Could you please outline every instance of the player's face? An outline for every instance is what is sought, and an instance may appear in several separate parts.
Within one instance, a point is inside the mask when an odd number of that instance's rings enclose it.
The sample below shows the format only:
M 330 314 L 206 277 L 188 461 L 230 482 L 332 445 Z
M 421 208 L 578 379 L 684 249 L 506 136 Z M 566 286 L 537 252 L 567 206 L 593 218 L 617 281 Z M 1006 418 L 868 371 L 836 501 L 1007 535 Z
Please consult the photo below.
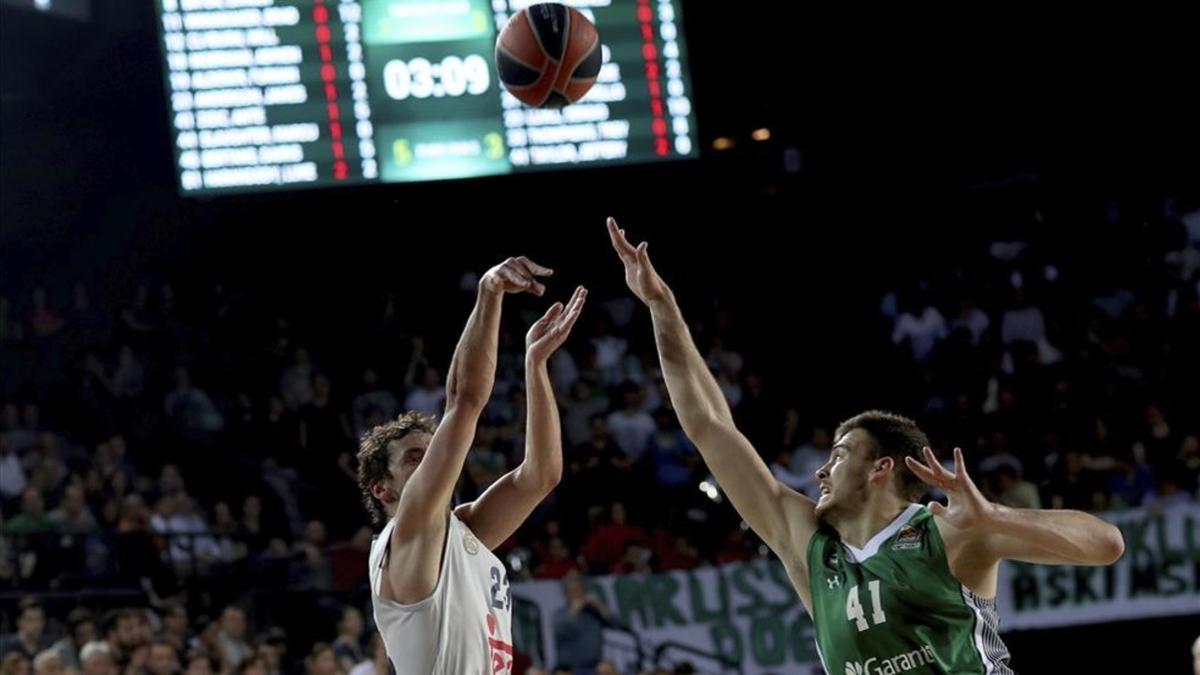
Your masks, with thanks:
M 424 432 L 413 432 L 399 439 L 391 441 L 388 445 L 390 464 L 389 468 L 393 479 L 392 490 L 394 494 L 394 499 L 398 499 L 405 485 L 422 460 L 432 436 Z
M 820 486 L 820 494 L 815 511 L 818 519 L 826 520 L 832 515 L 852 514 L 861 509 L 866 500 L 869 476 L 873 463 L 869 453 L 873 442 L 867 431 L 855 428 L 837 440 L 831 450 L 829 460 L 816 471 Z

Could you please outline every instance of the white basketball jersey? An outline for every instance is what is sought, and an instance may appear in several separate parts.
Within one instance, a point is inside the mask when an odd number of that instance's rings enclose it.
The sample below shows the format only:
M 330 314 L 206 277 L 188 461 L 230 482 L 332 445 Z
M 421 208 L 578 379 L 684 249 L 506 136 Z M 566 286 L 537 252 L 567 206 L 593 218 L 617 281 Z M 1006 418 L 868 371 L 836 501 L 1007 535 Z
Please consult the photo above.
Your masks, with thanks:
M 398 675 L 508 675 L 512 668 L 511 597 L 505 568 L 499 559 L 483 545 L 458 517 L 451 513 L 437 583 L 430 597 L 414 604 L 404 605 L 380 597 L 381 581 L 394 523 L 390 521 L 373 543 L 369 559 L 369 571 L 375 620 L 389 657 Z

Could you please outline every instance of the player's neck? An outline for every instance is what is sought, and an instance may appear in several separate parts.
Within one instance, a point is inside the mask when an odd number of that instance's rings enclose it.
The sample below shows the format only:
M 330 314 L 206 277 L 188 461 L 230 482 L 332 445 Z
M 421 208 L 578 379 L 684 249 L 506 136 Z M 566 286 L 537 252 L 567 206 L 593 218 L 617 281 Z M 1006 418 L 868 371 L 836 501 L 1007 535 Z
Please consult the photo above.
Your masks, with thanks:
M 910 505 L 890 496 L 875 498 L 869 498 L 864 507 L 859 513 L 838 520 L 834 526 L 842 541 L 856 548 L 863 548 L 868 541 L 891 523 Z

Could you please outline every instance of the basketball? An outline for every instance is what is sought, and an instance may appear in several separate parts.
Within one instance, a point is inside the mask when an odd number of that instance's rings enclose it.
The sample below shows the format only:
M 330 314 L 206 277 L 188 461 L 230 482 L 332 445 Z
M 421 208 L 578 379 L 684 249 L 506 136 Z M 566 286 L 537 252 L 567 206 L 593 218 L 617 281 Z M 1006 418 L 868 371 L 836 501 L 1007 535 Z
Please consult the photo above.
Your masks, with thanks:
M 534 4 L 513 15 L 499 34 L 496 49 L 496 61 L 500 80 L 508 91 L 525 104 L 532 107 L 558 108 L 579 101 L 595 83 L 602 61 L 599 36 L 593 23 L 579 11 L 559 3 Z

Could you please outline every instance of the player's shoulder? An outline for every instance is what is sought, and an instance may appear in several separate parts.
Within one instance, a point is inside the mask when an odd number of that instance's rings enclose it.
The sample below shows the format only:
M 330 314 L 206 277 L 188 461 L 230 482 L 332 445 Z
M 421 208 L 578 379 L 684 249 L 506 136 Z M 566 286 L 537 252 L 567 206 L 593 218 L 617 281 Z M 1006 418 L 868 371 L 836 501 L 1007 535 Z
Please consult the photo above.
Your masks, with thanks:
M 806 496 L 785 486 L 781 501 L 781 505 L 787 529 L 787 536 L 775 547 L 784 550 L 776 550 L 777 555 L 788 558 L 801 565 L 806 566 L 809 551 L 816 536 L 820 529 L 820 523 L 815 512 L 815 502 Z
M 975 528 L 968 529 L 956 527 L 943 517 L 935 514 L 926 508 L 922 510 L 921 519 L 918 523 L 923 529 L 935 531 L 948 558 L 954 559 L 963 553 L 969 553 L 979 544 L 980 532 Z

